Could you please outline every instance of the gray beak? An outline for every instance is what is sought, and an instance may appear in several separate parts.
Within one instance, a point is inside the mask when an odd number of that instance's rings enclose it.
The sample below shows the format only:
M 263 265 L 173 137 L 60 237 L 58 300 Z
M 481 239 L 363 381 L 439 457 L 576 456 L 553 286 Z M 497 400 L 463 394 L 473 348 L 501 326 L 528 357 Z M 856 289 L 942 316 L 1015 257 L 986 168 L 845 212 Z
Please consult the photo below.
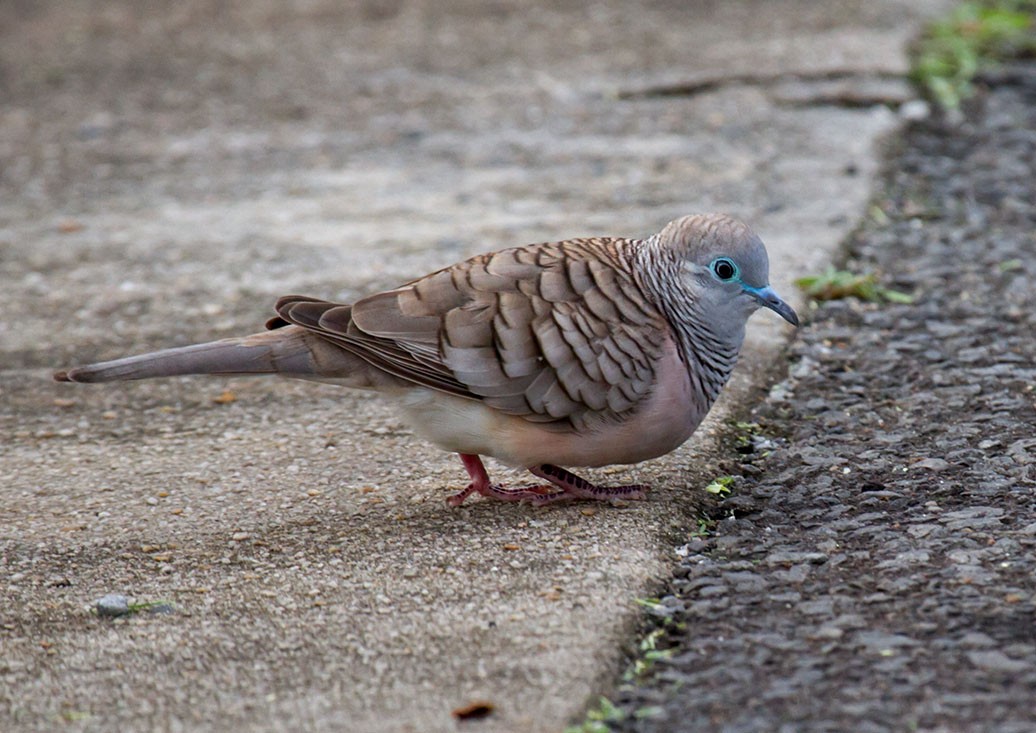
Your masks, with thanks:
M 773 289 L 768 286 L 759 289 L 751 288 L 746 286 L 745 288 L 762 306 L 775 312 L 792 325 L 799 326 L 799 319 L 794 309 L 783 300 L 778 295 Z

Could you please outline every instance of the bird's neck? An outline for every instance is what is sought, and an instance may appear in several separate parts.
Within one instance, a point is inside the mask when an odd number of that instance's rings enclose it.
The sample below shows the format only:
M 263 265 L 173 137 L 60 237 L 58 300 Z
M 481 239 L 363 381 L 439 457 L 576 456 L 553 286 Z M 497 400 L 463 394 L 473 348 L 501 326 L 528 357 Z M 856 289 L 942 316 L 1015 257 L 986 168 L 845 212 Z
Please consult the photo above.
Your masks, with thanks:
M 679 257 L 670 250 L 663 247 L 653 237 L 635 244 L 630 249 L 632 271 L 640 287 L 651 299 L 668 321 L 681 358 L 686 367 L 692 383 L 711 404 L 717 397 L 732 373 L 744 338 L 744 326 L 735 329 L 719 328 L 726 321 L 720 315 L 709 312 L 708 303 L 694 292 L 693 284 L 688 282 L 682 274 Z

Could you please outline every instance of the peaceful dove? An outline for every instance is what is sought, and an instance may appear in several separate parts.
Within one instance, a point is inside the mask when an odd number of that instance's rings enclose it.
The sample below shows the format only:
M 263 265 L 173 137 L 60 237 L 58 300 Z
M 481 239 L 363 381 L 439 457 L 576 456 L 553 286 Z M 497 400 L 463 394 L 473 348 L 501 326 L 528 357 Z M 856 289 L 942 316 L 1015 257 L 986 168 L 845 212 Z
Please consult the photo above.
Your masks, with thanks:
M 528 245 L 480 255 L 348 305 L 295 295 L 280 298 L 265 332 L 72 368 L 53 375 L 62 382 L 102 382 L 197 374 L 233 375 L 274 374 L 371 390 L 390 396 L 414 431 L 443 449 L 459 454 L 472 482 L 447 501 L 456 507 L 474 492 L 493 499 L 544 504 L 565 499 L 632 499 L 644 497 L 646 486 L 596 486 L 558 466 L 632 464 L 663 455 L 682 445 L 699 425 L 729 377 L 743 341 L 747 318 L 762 305 L 798 326 L 797 314 L 768 286 L 768 257 L 763 243 L 746 224 L 724 214 L 680 217 L 647 239 L 589 238 Z M 484 454 L 526 469 L 548 484 L 509 489 L 491 483 L 481 458 Z

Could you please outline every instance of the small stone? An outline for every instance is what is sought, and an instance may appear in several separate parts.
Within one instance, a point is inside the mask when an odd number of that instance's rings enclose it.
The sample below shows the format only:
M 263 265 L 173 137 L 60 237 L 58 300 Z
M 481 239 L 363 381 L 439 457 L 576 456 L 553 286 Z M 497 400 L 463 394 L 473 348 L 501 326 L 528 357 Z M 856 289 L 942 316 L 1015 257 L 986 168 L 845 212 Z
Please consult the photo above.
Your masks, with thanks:
M 960 640 L 960 645 L 964 646 L 980 648 L 986 648 L 992 646 L 997 642 L 985 633 L 971 631 L 964 634 Z
M 812 615 L 831 616 L 833 612 L 833 600 L 829 598 L 823 598 L 802 602 L 798 604 L 797 610 L 804 615 Z
M 995 672 L 1016 673 L 1027 669 L 1029 665 L 1023 661 L 1012 659 L 998 650 L 984 650 L 980 651 L 970 651 L 965 654 L 972 664 L 982 669 Z
M 810 634 L 810 638 L 818 640 L 835 640 L 839 639 L 844 635 L 844 631 L 836 626 L 830 625 L 825 625 L 818 628 Z
M 802 563 L 819 564 L 823 564 L 828 560 L 827 554 L 815 552 L 775 551 L 767 555 L 764 561 L 770 565 L 777 565 L 786 564 L 790 565 Z
M 116 617 L 126 615 L 130 613 L 129 600 L 127 596 L 119 594 L 108 594 L 94 602 L 96 611 L 99 616 Z
M 860 631 L 856 637 L 857 643 L 871 652 L 881 653 L 903 647 L 911 647 L 918 646 L 919 642 L 903 634 L 888 633 L 880 631 Z
M 913 99 L 901 104 L 898 111 L 900 117 L 904 120 L 913 122 L 925 120 L 929 117 L 931 112 L 930 105 L 924 99 Z

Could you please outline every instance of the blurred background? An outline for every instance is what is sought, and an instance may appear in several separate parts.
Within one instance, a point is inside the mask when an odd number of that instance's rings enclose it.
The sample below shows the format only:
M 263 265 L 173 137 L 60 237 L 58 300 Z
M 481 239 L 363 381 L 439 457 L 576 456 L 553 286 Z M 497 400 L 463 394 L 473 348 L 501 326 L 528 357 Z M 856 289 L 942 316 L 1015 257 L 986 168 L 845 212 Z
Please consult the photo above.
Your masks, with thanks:
M 43 280 L 68 275 L 82 323 L 109 321 L 89 337 L 97 345 L 134 338 L 150 346 L 165 325 L 148 321 L 155 272 L 181 299 L 186 314 L 222 331 L 287 288 L 346 300 L 369 288 L 387 287 L 479 251 L 544 239 L 595 234 L 647 235 L 682 213 L 723 209 L 763 224 L 764 239 L 792 235 L 796 220 L 817 219 L 818 176 L 852 177 L 872 130 L 890 122 L 879 96 L 874 113 L 808 104 L 811 89 L 864 71 L 887 89 L 883 74 L 900 70 L 897 27 L 932 3 L 699 0 L 694 2 L 351 1 L 20 2 L 0 4 L 0 248 L 32 246 L 37 259 L 23 291 L 44 304 L 55 293 Z M 200 287 L 218 295 L 219 304 L 191 302 Z M 122 316 L 134 318 L 132 333 L 122 326 Z

